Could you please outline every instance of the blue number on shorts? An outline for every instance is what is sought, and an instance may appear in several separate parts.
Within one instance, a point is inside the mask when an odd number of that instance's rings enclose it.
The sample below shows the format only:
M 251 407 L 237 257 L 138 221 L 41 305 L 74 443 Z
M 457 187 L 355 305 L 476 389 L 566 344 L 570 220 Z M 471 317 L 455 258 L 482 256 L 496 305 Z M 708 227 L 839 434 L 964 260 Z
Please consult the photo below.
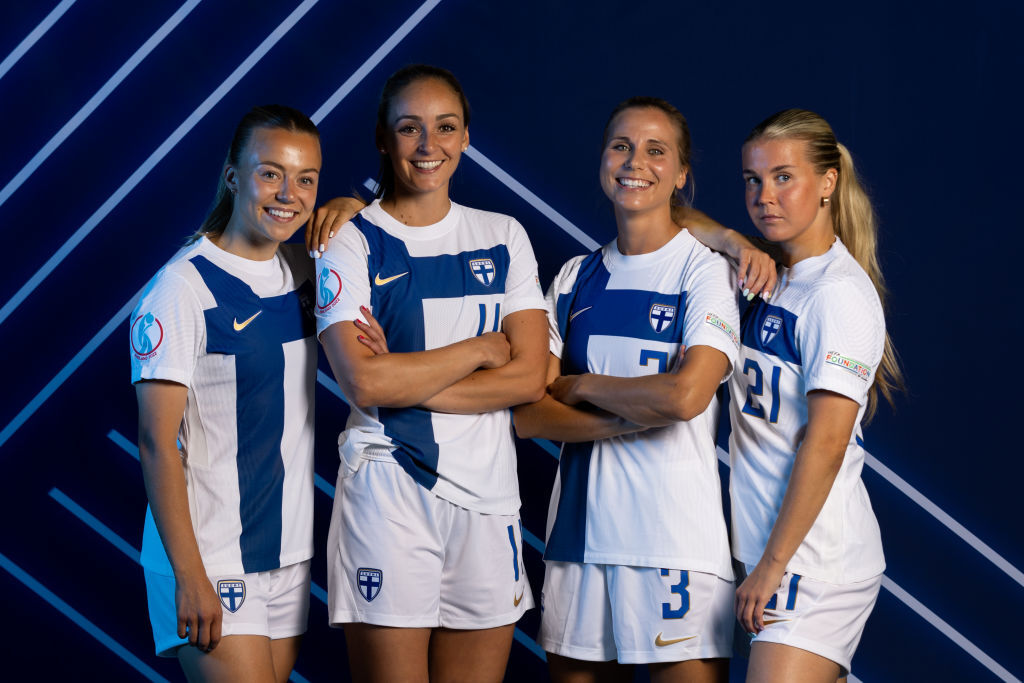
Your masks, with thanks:
M 801 575 L 794 574 L 791 578 L 787 593 L 787 600 L 785 610 L 790 611 L 794 610 L 798 592 L 798 585 L 801 579 Z M 775 593 L 766 605 L 764 609 L 769 610 L 773 610 L 777 609 L 777 605 L 778 593 Z
M 688 570 L 680 570 L 680 581 L 671 587 L 670 592 L 680 595 L 680 607 L 673 609 L 670 602 L 662 603 L 662 615 L 664 619 L 675 619 L 682 618 L 689 611 L 690 605 L 690 596 L 688 592 Z M 671 570 L 663 568 L 660 571 L 662 576 L 668 576 Z
M 480 320 L 477 332 L 477 336 L 483 334 L 487 326 L 487 309 L 485 304 L 481 303 L 480 302 L 479 307 Z M 495 304 L 494 317 L 492 328 L 490 331 L 497 332 L 498 330 L 500 319 L 500 302 Z
M 519 552 L 517 544 L 516 545 L 513 525 L 508 525 L 507 530 L 509 539 L 513 552 L 513 560 L 515 581 L 518 582 L 520 574 L 519 567 Z
M 658 362 L 658 373 L 665 373 L 668 363 L 668 352 L 664 351 L 658 351 L 645 349 L 640 352 L 639 364 L 642 366 L 648 366 L 651 359 L 656 359 Z
M 759 405 L 755 398 L 763 395 L 763 373 L 758 363 L 752 359 L 746 359 L 743 369 L 744 374 L 749 374 L 753 371 L 752 384 L 748 385 L 746 400 L 741 412 L 766 420 L 764 408 Z M 780 404 L 779 383 L 782 369 L 778 366 L 772 366 L 771 385 L 771 406 L 768 421 L 777 424 Z

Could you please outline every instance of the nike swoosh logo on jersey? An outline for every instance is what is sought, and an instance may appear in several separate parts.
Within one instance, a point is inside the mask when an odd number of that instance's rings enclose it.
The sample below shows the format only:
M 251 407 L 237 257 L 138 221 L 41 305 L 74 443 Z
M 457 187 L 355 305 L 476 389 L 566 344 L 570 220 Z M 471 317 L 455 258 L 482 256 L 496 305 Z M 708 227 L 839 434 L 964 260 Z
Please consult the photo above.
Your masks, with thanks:
M 375 285 L 381 286 L 389 283 L 408 274 L 408 271 L 403 273 L 385 278 L 382 279 L 379 273 L 375 276 Z
M 525 593 L 525 587 L 523 591 L 517 598 L 514 594 L 514 607 L 518 607 Z
M 262 313 L 262 309 L 246 320 L 241 323 L 238 322 L 236 317 L 233 322 L 233 327 L 236 332 L 239 332 L 243 330 L 257 317 Z
M 578 316 L 582 313 L 592 308 L 592 306 L 588 306 L 588 307 L 578 310 L 570 315 L 569 319 L 570 323 L 574 318 Z
M 662 647 L 685 641 L 695 638 L 697 636 L 692 636 L 676 638 L 672 639 L 663 639 L 661 631 L 655 639 L 655 646 Z

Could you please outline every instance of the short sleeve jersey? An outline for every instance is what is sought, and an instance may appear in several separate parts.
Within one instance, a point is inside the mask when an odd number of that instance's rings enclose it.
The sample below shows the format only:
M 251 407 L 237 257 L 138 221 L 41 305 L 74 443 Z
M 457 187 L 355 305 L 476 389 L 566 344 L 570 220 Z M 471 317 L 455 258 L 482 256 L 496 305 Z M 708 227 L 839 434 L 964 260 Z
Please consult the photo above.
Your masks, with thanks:
M 305 560 L 313 555 L 313 439 L 314 395 L 317 357 L 311 259 L 296 245 L 283 245 L 271 261 L 253 261 L 229 254 L 204 238 L 178 253 L 147 285 L 130 319 L 131 381 L 166 380 L 187 386 L 187 402 L 178 437 L 192 523 L 205 568 L 211 574 L 265 571 Z M 141 558 L 145 568 L 170 575 L 171 568 L 151 514 L 148 510 Z
M 598 441 L 564 444 L 549 511 L 546 560 L 689 569 L 733 579 L 714 441 L 718 411 L 715 399 L 705 412 L 691 420 Z M 671 371 L 687 348 L 704 345 L 725 353 L 731 369 L 738 347 L 738 311 L 728 262 L 701 245 L 685 229 L 655 253 L 622 256 L 614 242 L 589 255 L 575 258 L 564 265 L 548 291 L 551 353 L 561 358 L 562 374 L 597 373 L 625 378 Z
M 384 329 L 390 352 L 411 352 L 436 349 L 490 331 L 501 331 L 504 317 L 525 309 L 545 309 L 532 248 L 523 227 L 508 216 L 471 209 L 454 203 L 445 218 L 430 226 L 410 227 L 395 220 L 374 202 L 338 231 L 321 260 L 317 277 L 317 334 L 333 324 L 361 317 L 359 306 L 368 307 Z M 470 415 L 441 414 L 417 407 L 360 409 L 353 406 L 345 431 L 338 439 L 343 466 L 354 472 L 363 458 L 397 461 L 417 482 L 438 496 L 467 509 L 490 514 L 513 514 L 520 505 L 510 412 L 503 410 Z
M 879 575 L 885 568 L 878 525 L 860 475 L 864 459 L 860 422 L 883 350 L 885 334 L 883 310 L 870 279 L 837 238 L 829 251 L 783 270 L 777 290 L 770 303 L 759 301 L 748 308 L 743 317 L 740 359 L 730 384 L 732 433 L 730 438 L 733 553 L 742 562 L 753 565 L 759 562 L 781 506 L 797 451 L 806 432 L 808 416 L 807 392 L 824 389 L 840 394 L 861 404 L 839 473 L 819 515 L 789 563 L 786 570 L 830 583 L 852 583 Z

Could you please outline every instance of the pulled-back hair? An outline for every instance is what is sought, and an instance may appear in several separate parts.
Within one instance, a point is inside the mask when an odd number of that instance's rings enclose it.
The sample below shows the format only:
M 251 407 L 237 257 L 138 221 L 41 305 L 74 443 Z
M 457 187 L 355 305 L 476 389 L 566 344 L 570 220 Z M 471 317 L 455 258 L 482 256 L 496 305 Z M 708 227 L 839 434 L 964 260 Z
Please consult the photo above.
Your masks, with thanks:
M 683 190 L 678 190 L 673 193 L 672 204 L 676 206 L 690 206 L 693 200 L 694 192 L 694 185 L 691 162 L 691 137 L 686 118 L 675 106 L 663 99 L 654 97 L 642 96 L 635 96 L 627 99 L 617 105 L 611 113 L 604 128 L 603 137 L 603 146 L 607 146 L 611 127 L 617 116 L 625 110 L 637 108 L 649 108 L 659 110 L 666 114 L 676 129 L 677 137 L 677 150 L 681 165 L 687 172 L 686 196 L 682 194 Z
M 260 128 L 277 129 L 307 133 L 319 140 L 319 132 L 315 124 L 302 112 L 284 105 L 271 104 L 255 107 L 245 114 L 237 126 L 224 162 L 224 167 L 230 165 L 237 168 L 240 164 L 241 157 L 256 129 Z M 189 245 L 204 236 L 218 236 L 222 234 L 231 217 L 233 209 L 233 197 L 226 184 L 222 167 L 214 200 L 211 209 L 200 227 L 188 240 Z
M 851 155 L 845 146 L 838 142 L 829 124 L 819 115 L 808 110 L 789 109 L 774 114 L 753 128 L 744 143 L 767 139 L 793 139 L 805 141 L 807 157 L 819 175 L 836 168 L 838 175 L 836 188 L 829 203 L 833 230 L 870 278 L 885 308 L 887 293 L 877 254 L 877 221 L 871 202 L 856 173 Z M 877 409 L 878 392 L 892 405 L 895 392 L 904 388 L 904 381 L 895 350 L 887 331 L 882 360 L 869 395 L 865 416 L 869 421 Z
M 458 98 L 462 109 L 463 126 L 468 127 L 470 120 L 470 111 L 469 104 L 460 82 L 449 70 L 435 66 L 423 64 L 412 64 L 399 69 L 388 78 L 382 90 L 377 112 L 377 135 L 389 128 L 388 114 L 393 101 L 404 88 L 420 80 L 433 79 L 441 81 L 449 87 Z M 395 186 L 394 171 L 389 157 L 382 153 L 380 157 L 380 164 L 378 178 L 378 186 L 375 194 L 375 198 L 381 198 L 387 194 L 393 193 Z

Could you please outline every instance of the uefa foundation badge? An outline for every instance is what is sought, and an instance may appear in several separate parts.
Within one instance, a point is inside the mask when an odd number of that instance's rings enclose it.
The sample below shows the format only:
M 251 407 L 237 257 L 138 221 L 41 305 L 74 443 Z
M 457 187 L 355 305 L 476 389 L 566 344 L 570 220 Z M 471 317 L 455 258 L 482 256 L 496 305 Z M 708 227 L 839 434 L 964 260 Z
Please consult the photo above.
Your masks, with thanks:
M 147 360 L 153 357 L 163 340 L 163 329 L 161 323 L 150 311 L 138 317 L 133 323 L 131 331 L 131 344 L 134 355 L 140 360 Z

